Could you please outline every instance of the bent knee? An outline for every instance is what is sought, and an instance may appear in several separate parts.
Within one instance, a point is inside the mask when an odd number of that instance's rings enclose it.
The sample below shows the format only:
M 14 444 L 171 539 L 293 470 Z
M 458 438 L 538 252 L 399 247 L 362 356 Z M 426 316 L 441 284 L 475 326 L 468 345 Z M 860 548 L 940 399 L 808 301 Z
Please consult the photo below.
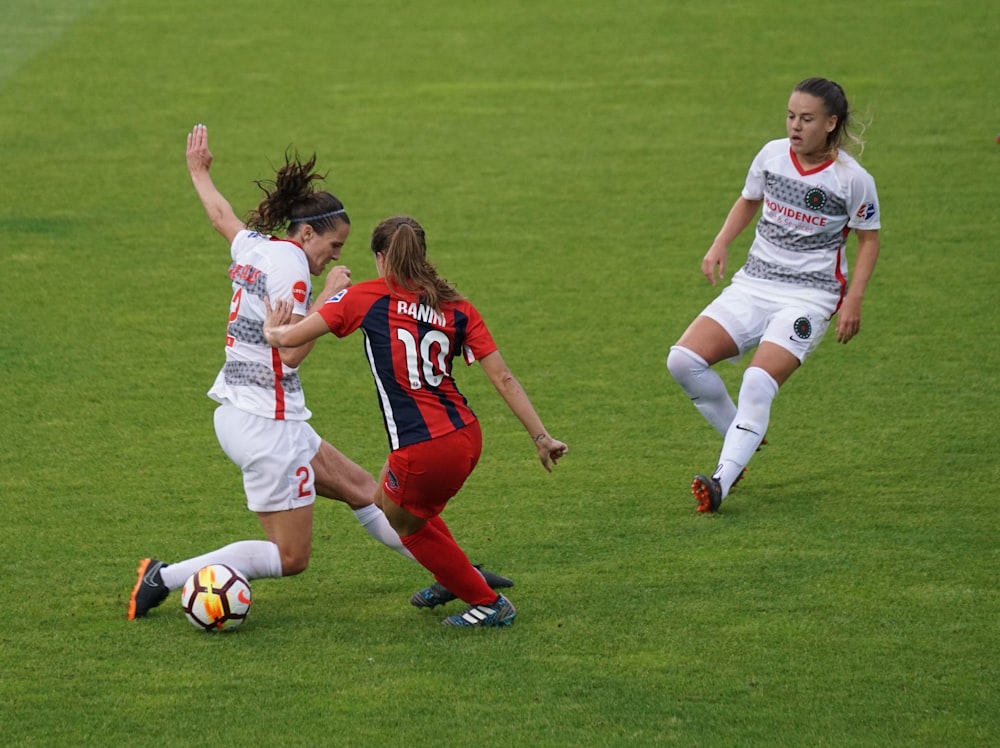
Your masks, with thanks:
M 293 576 L 302 573 L 308 568 L 310 557 L 308 552 L 304 554 L 300 553 L 290 554 L 282 553 L 282 576 Z
M 696 376 L 708 368 L 707 361 L 685 347 L 675 345 L 671 347 L 666 359 L 666 365 L 673 378 L 679 382 L 683 382 L 692 376 Z

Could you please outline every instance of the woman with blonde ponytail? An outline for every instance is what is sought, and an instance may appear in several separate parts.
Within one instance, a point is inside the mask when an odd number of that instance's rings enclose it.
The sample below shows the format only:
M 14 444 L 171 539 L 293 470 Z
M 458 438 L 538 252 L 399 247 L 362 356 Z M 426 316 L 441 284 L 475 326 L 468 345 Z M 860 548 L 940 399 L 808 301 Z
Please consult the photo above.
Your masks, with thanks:
M 483 445 L 479 423 L 453 379 L 452 366 L 456 356 L 470 364 L 478 360 L 496 389 L 525 428 L 542 465 L 548 471 L 569 449 L 548 433 L 522 387 L 506 365 L 478 310 L 441 276 L 427 259 L 425 234 L 419 223 L 409 216 L 395 216 L 382 221 L 373 232 L 371 243 L 379 278 L 344 289 L 299 322 L 290 323 L 291 303 L 287 298 L 275 302 L 265 321 L 264 334 L 268 342 L 281 349 L 309 344 L 327 332 L 341 338 L 360 328 L 383 414 L 390 452 L 379 481 L 375 500 L 414 557 L 433 574 L 438 583 L 416 593 L 410 602 L 419 607 L 433 607 L 443 602 L 436 589 L 442 585 L 470 606 L 463 612 L 449 616 L 441 622 L 450 626 L 494 627 L 510 625 L 516 616 L 515 608 L 503 594 L 497 594 L 470 563 L 440 515 L 476 466 Z

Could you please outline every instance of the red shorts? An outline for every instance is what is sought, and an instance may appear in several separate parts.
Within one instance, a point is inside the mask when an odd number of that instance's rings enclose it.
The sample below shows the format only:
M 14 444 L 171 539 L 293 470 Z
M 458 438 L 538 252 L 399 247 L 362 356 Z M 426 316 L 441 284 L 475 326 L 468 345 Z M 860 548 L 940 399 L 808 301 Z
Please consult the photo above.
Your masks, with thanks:
M 478 420 L 444 436 L 404 447 L 390 453 L 387 468 L 382 480 L 382 490 L 392 501 L 412 514 L 423 519 L 430 519 L 441 513 L 449 500 L 456 495 L 477 464 L 482 448 L 482 434 Z

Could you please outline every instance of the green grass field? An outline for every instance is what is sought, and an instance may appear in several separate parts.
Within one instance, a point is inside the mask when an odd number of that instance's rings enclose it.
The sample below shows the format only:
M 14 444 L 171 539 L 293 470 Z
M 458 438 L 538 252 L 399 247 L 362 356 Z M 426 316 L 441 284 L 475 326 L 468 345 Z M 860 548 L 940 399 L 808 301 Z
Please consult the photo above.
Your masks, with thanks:
M 995 76 L 1000 11 L 972 0 L 794 5 L 776 1 L 450 2 L 305 3 L 107 0 L 14 0 L 0 47 L 0 252 L 4 276 L 0 331 L 0 746 L 256 744 L 262 746 L 987 746 L 1000 744 L 1000 542 L 999 311 L 1000 87 Z M 475 301 L 550 430 L 572 448 L 551 476 L 537 466 L 530 442 L 477 367 L 457 376 L 483 423 L 487 447 L 479 469 L 445 515 L 470 557 L 516 579 L 517 623 L 508 631 L 450 631 L 406 602 L 428 575 L 369 539 L 342 504 L 318 503 L 312 568 L 298 578 L 256 581 L 254 611 L 233 636 L 204 636 L 185 622 L 175 595 L 143 622 L 124 620 L 138 558 L 181 559 L 261 531 L 244 504 L 238 471 L 217 447 L 206 392 L 222 360 L 228 252 L 205 218 L 184 168 L 185 134 L 197 121 L 209 124 L 216 182 L 240 214 L 257 204 L 256 186 L 290 146 L 318 156 L 355 226 L 343 257 L 359 279 L 375 275 L 366 244 L 374 223 L 393 212 L 413 213 L 424 225 L 438 268 Z M 869 126 L 862 162 L 877 179 L 882 206 L 882 257 L 866 299 L 864 332 L 845 348 L 829 338 L 775 400 L 768 445 L 718 517 L 697 516 L 687 488 L 692 474 L 714 467 L 720 443 L 663 367 L 667 348 L 714 294 L 697 269 L 761 144 L 781 135 L 788 91 L 811 74 L 838 79 Z M 322 341 L 302 369 L 314 427 L 362 465 L 377 471 L 387 449 L 359 340 Z M 743 366 L 721 369 L 735 388 Z M 750 236 L 734 244 L 734 271 Z

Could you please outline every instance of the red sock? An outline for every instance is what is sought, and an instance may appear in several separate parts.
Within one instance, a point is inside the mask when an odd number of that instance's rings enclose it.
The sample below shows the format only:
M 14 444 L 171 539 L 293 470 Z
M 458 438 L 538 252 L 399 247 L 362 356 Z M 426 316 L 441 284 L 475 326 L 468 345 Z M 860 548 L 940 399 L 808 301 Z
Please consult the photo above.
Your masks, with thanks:
M 441 515 L 438 515 L 429 520 L 427 524 L 433 524 L 437 530 L 444 534 L 450 539 L 454 541 L 454 538 L 450 530 L 441 517 Z
M 467 556 L 448 533 L 441 530 L 434 521 L 430 521 L 415 533 L 401 538 L 403 544 L 423 566 L 431 572 L 438 581 L 459 598 L 470 604 L 491 604 L 498 595 L 486 583 L 482 576 L 470 563 Z

